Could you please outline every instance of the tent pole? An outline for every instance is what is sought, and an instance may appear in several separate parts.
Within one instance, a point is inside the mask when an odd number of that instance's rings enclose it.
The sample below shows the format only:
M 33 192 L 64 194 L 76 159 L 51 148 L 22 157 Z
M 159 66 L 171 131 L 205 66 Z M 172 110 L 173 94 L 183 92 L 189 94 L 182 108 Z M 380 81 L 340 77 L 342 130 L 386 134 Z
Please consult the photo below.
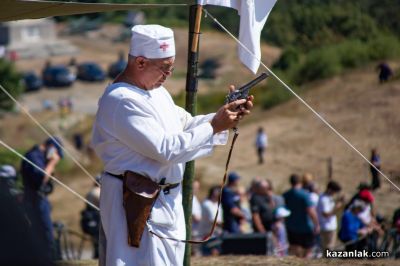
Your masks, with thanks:
M 198 82 L 197 81 L 197 68 L 199 48 L 200 30 L 202 10 L 202 5 L 190 5 L 189 18 L 188 58 L 186 82 L 186 100 L 185 107 L 186 111 L 192 114 L 193 116 L 196 115 L 196 99 Z M 192 209 L 192 185 L 194 177 L 194 167 L 195 169 L 194 161 L 186 162 L 186 166 L 182 185 L 183 189 L 183 197 L 182 202 L 185 214 L 186 232 L 186 239 L 191 239 Z M 190 266 L 191 248 L 190 244 L 186 244 L 184 260 L 184 266 Z

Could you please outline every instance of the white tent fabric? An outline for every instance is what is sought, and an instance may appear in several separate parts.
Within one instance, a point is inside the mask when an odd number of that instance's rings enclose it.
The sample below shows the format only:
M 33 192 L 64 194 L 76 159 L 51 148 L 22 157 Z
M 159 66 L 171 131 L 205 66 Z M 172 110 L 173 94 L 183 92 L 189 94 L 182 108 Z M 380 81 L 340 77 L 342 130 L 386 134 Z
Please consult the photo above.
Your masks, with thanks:
M 119 4 L 97 3 L 84 3 L 72 2 L 50 1 L 19 0 L 18 0 L 0 0 L 0 22 L 27 19 L 34 19 L 57 16 L 72 15 L 90 13 L 110 11 L 114 11 L 127 10 L 141 8 L 161 7 L 180 6 L 186 6 L 189 4 L 165 4 L 167 3 L 159 4 Z

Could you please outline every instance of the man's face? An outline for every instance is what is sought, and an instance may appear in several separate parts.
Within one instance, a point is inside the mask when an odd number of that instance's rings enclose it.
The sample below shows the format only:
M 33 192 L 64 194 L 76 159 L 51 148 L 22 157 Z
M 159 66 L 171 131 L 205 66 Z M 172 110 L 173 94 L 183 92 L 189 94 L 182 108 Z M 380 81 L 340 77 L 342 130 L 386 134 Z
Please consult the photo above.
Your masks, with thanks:
M 143 87 L 148 90 L 154 89 L 160 87 L 164 83 L 167 78 L 172 75 L 173 69 L 173 65 L 176 57 L 169 57 L 171 58 L 159 59 L 146 59 L 147 61 L 142 73 L 142 77 Z
M 267 181 L 263 180 L 262 179 L 260 186 L 260 194 L 263 195 L 268 195 L 268 193 L 270 189 L 269 183 Z

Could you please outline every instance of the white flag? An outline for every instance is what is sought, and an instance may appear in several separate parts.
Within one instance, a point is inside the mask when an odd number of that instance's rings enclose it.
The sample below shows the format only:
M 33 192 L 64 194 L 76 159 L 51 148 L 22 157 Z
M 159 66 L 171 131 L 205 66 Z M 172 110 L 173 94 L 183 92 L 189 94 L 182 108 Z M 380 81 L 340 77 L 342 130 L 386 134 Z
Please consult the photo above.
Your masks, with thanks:
M 261 58 L 260 39 L 261 32 L 271 10 L 276 2 L 276 0 L 198 0 L 198 4 L 203 5 L 215 5 L 229 7 L 238 10 L 240 17 L 240 21 L 239 38 L 240 42 L 244 44 L 251 53 L 250 53 L 239 44 L 238 51 L 239 57 L 243 64 L 245 65 L 255 74 L 259 67 Z

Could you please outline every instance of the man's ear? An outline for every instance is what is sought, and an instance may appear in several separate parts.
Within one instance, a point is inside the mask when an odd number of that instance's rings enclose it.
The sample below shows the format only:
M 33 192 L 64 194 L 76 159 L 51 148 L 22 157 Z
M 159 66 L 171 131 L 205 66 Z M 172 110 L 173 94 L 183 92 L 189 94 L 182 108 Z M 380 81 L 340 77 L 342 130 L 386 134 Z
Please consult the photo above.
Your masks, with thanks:
M 136 57 L 135 62 L 138 68 L 138 69 L 143 70 L 146 65 L 148 61 L 147 59 L 141 56 L 137 56 L 139 57 Z

